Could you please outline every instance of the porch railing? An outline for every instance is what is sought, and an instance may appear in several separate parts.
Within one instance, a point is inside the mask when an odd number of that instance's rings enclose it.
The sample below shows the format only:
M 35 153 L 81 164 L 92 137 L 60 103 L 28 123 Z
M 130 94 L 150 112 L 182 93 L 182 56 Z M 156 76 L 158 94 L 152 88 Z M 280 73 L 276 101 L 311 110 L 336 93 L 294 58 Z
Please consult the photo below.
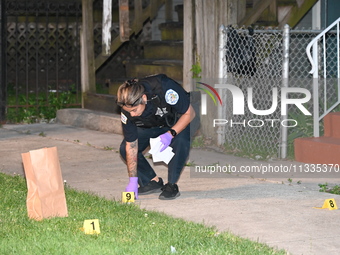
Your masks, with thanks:
M 159 8 L 163 5 L 167 3 L 171 3 L 173 1 L 157 0 L 151 0 L 148 5 L 144 8 L 142 8 L 142 0 L 134 0 L 134 10 L 130 13 L 128 6 L 129 1 L 125 0 L 119 0 L 119 17 L 120 35 L 112 39 L 109 47 L 103 45 L 103 49 L 106 47 L 106 54 L 104 49 L 102 54 L 98 55 L 95 60 L 95 67 L 97 71 L 100 68 L 110 56 L 113 53 L 126 41 L 127 41 L 132 34 L 138 34 L 143 28 L 143 23 L 148 19 L 152 20 L 157 14 Z M 132 17 L 132 21 L 130 21 L 130 16 Z M 168 5 L 165 6 L 168 7 Z M 107 53 L 110 52 L 110 54 Z
M 314 130 L 313 133 L 314 137 L 319 137 L 320 133 L 319 122 L 336 107 L 340 104 L 340 74 L 339 51 L 339 30 L 340 18 L 335 21 L 308 44 L 306 51 L 309 60 L 312 66 L 310 73 L 313 75 L 313 126 Z M 335 78 L 336 75 L 336 83 L 337 97 L 336 102 L 333 103 L 327 96 L 327 91 L 332 84 L 332 83 L 327 81 Z M 323 99 L 320 95 L 319 88 L 323 88 Z M 332 51 L 336 47 L 336 52 Z M 333 43 L 329 42 L 333 39 Z M 333 58 L 329 55 L 335 56 Z

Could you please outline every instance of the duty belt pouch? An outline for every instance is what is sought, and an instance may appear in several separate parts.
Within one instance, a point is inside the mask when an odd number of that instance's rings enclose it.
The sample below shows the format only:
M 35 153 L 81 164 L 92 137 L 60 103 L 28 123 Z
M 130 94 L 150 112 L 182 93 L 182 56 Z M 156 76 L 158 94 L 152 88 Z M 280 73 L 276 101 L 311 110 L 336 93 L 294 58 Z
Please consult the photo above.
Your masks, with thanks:
M 26 200 L 28 215 L 30 219 L 41 220 L 44 218 L 59 217 L 67 217 L 68 214 L 62 176 L 56 147 L 46 148 L 31 151 L 22 154 L 22 157 L 25 173 L 28 191 Z

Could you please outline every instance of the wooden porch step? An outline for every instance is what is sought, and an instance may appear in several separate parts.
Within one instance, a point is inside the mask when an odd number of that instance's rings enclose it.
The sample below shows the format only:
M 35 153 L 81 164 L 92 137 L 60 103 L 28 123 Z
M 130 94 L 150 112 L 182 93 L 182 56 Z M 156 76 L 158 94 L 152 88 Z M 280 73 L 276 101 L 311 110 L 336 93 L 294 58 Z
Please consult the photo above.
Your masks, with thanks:
M 144 58 L 147 59 L 160 59 L 179 60 L 183 60 L 183 41 L 148 41 L 143 44 L 144 48 Z
M 183 41 L 183 23 L 177 22 L 167 22 L 159 25 L 159 29 L 161 30 L 161 35 L 162 41 L 166 41 L 171 40 L 176 41 Z
M 179 81 L 183 79 L 183 60 L 170 60 L 148 59 L 140 59 L 138 60 L 133 60 L 125 61 L 124 63 L 126 67 L 126 72 L 128 77 L 143 77 L 155 74 L 163 73 L 175 80 L 179 80 Z
M 115 95 L 116 97 L 118 89 L 120 85 L 122 85 L 125 81 L 129 79 L 129 78 L 124 77 L 126 78 L 118 78 L 112 81 L 109 81 L 108 88 L 109 86 L 109 94 L 111 95 Z
M 313 6 L 318 0 L 279 0 L 275 1 L 267 0 L 246 0 L 246 14 L 244 18 L 239 22 L 239 26 L 245 25 L 246 26 L 274 26 L 282 27 L 286 24 L 290 25 L 290 27 L 295 27 L 301 19 Z
M 326 137 L 317 137 L 319 138 L 311 137 L 306 138 L 299 138 L 295 139 L 294 143 L 295 155 L 295 161 L 313 164 L 340 164 L 340 138 Z

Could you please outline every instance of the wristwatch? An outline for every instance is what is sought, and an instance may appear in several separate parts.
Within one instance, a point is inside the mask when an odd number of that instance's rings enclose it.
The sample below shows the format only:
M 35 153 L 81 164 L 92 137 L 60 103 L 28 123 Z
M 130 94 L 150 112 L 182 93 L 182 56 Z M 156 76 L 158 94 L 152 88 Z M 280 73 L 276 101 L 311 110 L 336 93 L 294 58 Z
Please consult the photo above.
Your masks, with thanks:
M 169 130 L 172 136 L 175 137 L 177 134 L 177 132 L 173 129 L 171 129 Z

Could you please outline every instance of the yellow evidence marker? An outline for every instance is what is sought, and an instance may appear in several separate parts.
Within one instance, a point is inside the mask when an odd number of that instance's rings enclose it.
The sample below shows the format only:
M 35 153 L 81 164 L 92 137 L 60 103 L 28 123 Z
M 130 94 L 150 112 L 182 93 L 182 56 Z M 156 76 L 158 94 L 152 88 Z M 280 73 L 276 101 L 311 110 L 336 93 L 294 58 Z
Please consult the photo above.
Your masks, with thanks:
M 125 203 L 133 203 L 135 201 L 135 197 L 134 192 L 122 192 L 122 202 Z
M 85 233 L 86 234 L 100 234 L 99 220 L 97 219 L 92 219 L 90 220 L 85 220 L 83 226 L 83 230 Z
M 326 199 L 324 202 L 323 206 L 321 207 L 313 207 L 316 209 L 322 209 L 337 210 L 338 208 L 334 199 L 333 198 L 331 199 Z

